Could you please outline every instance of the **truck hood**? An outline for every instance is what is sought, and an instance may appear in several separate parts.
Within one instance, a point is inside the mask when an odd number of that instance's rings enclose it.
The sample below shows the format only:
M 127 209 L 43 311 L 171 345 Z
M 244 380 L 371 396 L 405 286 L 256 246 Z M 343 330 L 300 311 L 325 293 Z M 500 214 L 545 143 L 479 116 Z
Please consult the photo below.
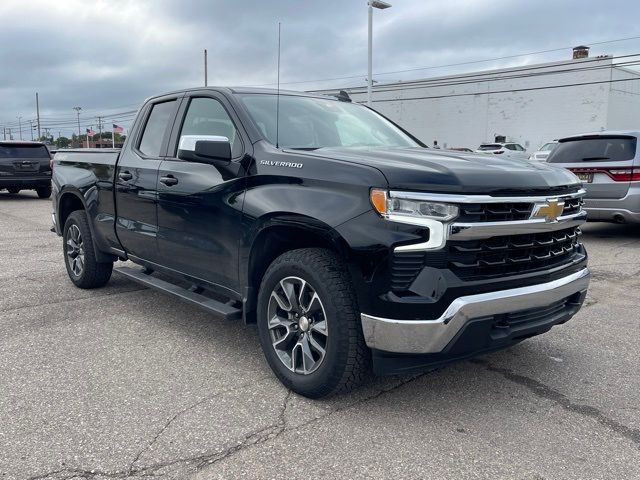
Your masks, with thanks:
M 460 193 L 526 194 L 540 192 L 561 191 L 577 187 L 580 183 L 576 176 L 567 170 L 544 163 L 536 163 L 510 158 L 501 158 L 495 155 L 442 151 L 417 147 L 418 148 L 324 148 L 307 152 L 305 154 L 339 160 L 374 167 L 383 173 L 387 180 L 391 189 L 422 190 L 433 192 Z

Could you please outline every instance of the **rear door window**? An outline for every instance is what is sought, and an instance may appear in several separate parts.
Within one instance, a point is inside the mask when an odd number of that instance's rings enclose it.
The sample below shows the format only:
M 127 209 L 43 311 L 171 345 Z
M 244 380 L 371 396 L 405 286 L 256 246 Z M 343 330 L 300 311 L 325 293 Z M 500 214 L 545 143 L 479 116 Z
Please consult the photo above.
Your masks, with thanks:
M 606 162 L 626 161 L 631 160 L 635 157 L 637 141 L 636 137 L 620 136 L 602 136 L 598 137 L 573 139 L 561 142 L 555 147 L 549 156 L 547 162 L 553 163 Z
M 0 157 L 5 159 L 10 158 L 50 158 L 49 152 L 44 145 L 16 145 L 0 144 Z
M 175 100 L 164 102 L 153 105 L 152 109 L 149 115 L 137 149 L 146 156 L 152 157 L 156 157 L 160 156 L 162 147 L 168 128 L 172 123 L 174 119 Z

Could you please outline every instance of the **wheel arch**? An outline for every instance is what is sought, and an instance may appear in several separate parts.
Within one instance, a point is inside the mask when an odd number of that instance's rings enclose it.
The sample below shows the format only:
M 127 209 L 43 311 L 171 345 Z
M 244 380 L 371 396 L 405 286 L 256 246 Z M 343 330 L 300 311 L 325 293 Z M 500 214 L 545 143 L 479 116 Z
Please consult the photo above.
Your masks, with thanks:
M 257 296 L 261 281 L 269 265 L 279 256 L 288 251 L 304 248 L 325 248 L 334 252 L 348 264 L 350 258 L 348 243 L 337 231 L 325 223 L 311 217 L 288 214 L 284 216 L 275 216 L 265 221 L 252 238 L 247 258 L 241 273 L 243 286 L 245 285 L 243 296 L 243 315 L 246 323 L 256 323 L 255 313 L 257 302 Z
M 69 216 L 73 211 L 82 210 L 87 210 L 83 197 L 80 193 L 73 190 L 67 190 L 60 193 L 57 202 L 57 221 L 60 228 L 60 233 L 63 233 L 64 226 Z
M 89 216 L 89 211 L 86 205 L 84 197 L 81 192 L 71 189 L 67 189 L 60 192 L 56 200 L 57 205 L 56 212 L 57 219 L 56 220 L 59 230 L 60 235 L 64 235 L 64 225 L 71 214 L 75 211 L 84 211 Z M 103 252 L 98 247 L 92 220 L 90 217 L 88 223 L 93 239 L 93 248 L 97 259 L 102 262 L 114 261 L 117 257 Z

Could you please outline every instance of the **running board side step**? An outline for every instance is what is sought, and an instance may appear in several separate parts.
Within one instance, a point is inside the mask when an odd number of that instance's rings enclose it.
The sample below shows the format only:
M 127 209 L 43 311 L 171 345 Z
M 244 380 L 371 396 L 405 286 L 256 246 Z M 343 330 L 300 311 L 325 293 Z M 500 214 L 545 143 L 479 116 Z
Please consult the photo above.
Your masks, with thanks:
M 221 318 L 228 320 L 234 320 L 242 318 L 242 311 L 230 305 L 207 297 L 195 292 L 152 276 L 142 271 L 144 270 L 127 267 L 118 267 L 113 270 L 142 285 L 176 296 L 182 300 L 196 305 L 212 313 Z

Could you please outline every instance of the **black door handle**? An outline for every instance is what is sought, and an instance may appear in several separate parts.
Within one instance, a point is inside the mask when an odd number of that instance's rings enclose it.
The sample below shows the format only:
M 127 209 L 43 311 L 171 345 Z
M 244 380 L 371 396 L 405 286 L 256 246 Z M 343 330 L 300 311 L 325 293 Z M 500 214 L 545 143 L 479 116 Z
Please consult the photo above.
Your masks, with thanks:
M 132 179 L 133 177 L 133 175 L 128 171 L 123 171 L 125 172 L 120 172 L 118 176 L 119 176 L 120 179 L 124 181 L 128 181 Z
M 159 181 L 167 186 L 172 186 L 177 184 L 178 183 L 178 179 L 177 179 L 171 175 L 167 175 L 169 176 L 161 177 Z

